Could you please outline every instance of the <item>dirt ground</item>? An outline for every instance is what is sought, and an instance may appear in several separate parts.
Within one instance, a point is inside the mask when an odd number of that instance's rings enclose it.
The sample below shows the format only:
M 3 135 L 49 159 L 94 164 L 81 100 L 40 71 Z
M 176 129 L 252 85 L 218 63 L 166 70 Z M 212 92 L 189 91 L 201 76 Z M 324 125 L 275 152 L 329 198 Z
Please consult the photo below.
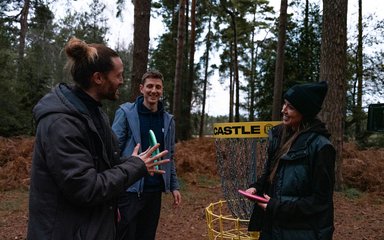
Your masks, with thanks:
M 224 199 L 216 166 L 216 157 L 214 140 L 210 138 L 204 138 L 178 143 L 176 151 L 177 162 L 177 169 L 181 184 L 181 190 L 183 201 L 180 207 L 176 208 L 172 207 L 172 198 L 170 194 L 164 195 L 161 216 L 156 239 L 162 240 L 195 239 L 208 239 L 208 234 L 205 208 L 210 204 Z M 335 192 L 335 240 L 384 240 L 384 181 L 382 175 L 384 171 L 384 148 L 359 150 L 353 144 L 345 143 L 343 154 L 343 176 L 347 189 L 341 192 Z M 11 239 L 26 239 L 26 227 L 28 220 L 28 195 L 29 173 L 33 143 L 33 138 L 28 137 L 20 138 L 0 138 L 0 240 Z

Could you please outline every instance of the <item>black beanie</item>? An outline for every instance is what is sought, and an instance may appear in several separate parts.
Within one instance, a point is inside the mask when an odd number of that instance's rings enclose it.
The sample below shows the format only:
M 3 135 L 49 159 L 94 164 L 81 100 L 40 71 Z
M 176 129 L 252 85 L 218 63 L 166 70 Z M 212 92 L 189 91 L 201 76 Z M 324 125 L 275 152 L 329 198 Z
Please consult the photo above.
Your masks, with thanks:
M 327 92 L 328 86 L 326 80 L 318 83 L 311 83 L 296 85 L 289 89 L 287 91 L 284 96 L 285 99 L 305 117 L 314 117 L 320 112 L 321 108 L 323 102 Z

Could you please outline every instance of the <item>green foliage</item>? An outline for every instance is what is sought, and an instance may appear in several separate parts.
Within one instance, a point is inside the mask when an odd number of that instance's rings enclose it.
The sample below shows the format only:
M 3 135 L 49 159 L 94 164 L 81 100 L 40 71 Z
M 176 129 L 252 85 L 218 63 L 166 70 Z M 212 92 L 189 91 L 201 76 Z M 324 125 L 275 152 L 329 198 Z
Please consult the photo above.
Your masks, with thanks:
M 168 106 L 168 110 L 170 110 L 172 104 L 174 84 L 174 79 L 176 59 L 176 43 L 174 40 L 174 34 L 169 32 L 163 34 L 159 39 L 158 45 L 156 49 L 151 49 L 150 51 L 149 66 L 150 68 L 159 70 L 163 75 L 164 79 L 164 94 L 163 92 L 164 99 L 163 99 L 166 106 Z
M 181 177 L 178 177 L 179 187 L 180 185 L 180 191 L 184 193 L 185 192 L 187 192 L 187 181 Z
M 375 148 L 383 148 L 384 146 L 384 134 L 381 132 L 375 132 L 363 131 L 362 134 L 363 135 L 359 137 L 361 138 L 356 139 L 356 142 L 360 149 Z M 366 118 L 363 122 L 364 126 L 366 125 Z M 354 130 L 354 125 L 352 125 L 351 129 Z
M 284 74 L 284 91 L 288 88 L 295 84 L 300 83 L 318 81 L 320 62 L 320 42 L 321 25 L 322 25 L 320 12 L 318 4 L 309 4 L 308 15 L 305 17 L 296 17 L 292 15 L 288 15 L 288 20 L 286 36 Z M 273 87 L 274 81 L 277 41 L 277 21 L 274 26 L 270 26 L 270 33 L 272 34 L 261 41 L 257 41 L 257 45 L 256 49 L 259 49 L 256 70 L 255 82 L 256 96 L 255 100 L 256 119 L 261 120 L 271 120 L 271 114 L 273 98 Z M 305 16 L 305 12 L 304 5 L 293 2 L 294 3 L 289 6 L 304 14 L 298 16 Z
M 384 134 L 382 133 L 370 133 L 365 140 L 366 144 L 365 147 L 370 147 L 383 148 L 384 146 Z
M 0 67 L 0 107 L 0 136 L 8 137 L 17 134 L 22 134 L 26 132 L 24 117 L 21 107 L 19 103 L 20 95 L 17 91 L 17 81 L 16 77 L 17 69 L 17 52 L 14 46 L 14 42 L 17 37 L 15 28 L 12 23 L 12 20 L 6 16 L 0 10 Z M 0 5 L 0 9 L 4 10 L 6 6 Z
M 8 136 L 33 132 L 32 108 L 40 98 L 59 82 L 71 82 L 70 77 L 63 70 L 66 60 L 62 50 L 66 42 L 73 35 L 88 42 L 107 43 L 106 34 L 108 30 L 104 13 L 106 1 L 98 0 L 91 2 L 87 13 L 71 9 L 66 9 L 67 14 L 61 19 L 56 19 L 50 7 L 57 2 L 32 1 L 28 20 L 28 29 L 23 60 L 18 60 L 19 26 L 17 15 L 23 7 L 23 1 L 3 0 L 0 4 L 0 86 L 2 90 L 0 94 L 0 115 L 0 136 Z M 209 63 L 202 60 L 195 67 L 192 105 L 193 113 L 191 123 L 194 135 L 198 133 L 201 107 L 204 98 L 203 90 L 206 65 L 207 63 L 208 91 L 210 78 L 217 77 L 227 90 L 229 81 L 233 77 L 234 65 L 233 47 L 234 41 L 232 22 L 229 12 L 234 13 L 237 29 L 237 41 L 240 78 L 240 105 L 243 113 L 242 120 L 270 120 L 273 98 L 273 90 L 276 54 L 277 28 L 277 15 L 266 0 L 216 1 L 203 0 L 197 2 L 196 43 L 197 57 L 209 56 Z M 310 3 L 307 10 L 303 1 L 291 1 L 289 8 L 294 14 L 289 16 L 285 52 L 284 81 L 284 90 L 296 83 L 318 81 L 320 62 L 320 40 L 322 28 L 322 11 L 316 3 Z M 160 70 L 164 74 L 165 82 L 164 100 L 167 110 L 172 110 L 174 82 L 179 1 L 169 0 L 154 0 L 152 4 L 152 16 L 162 19 L 166 29 L 150 50 L 149 67 Z M 364 51 L 364 96 L 371 96 L 370 103 L 379 101 L 384 94 L 384 68 L 382 62 L 384 52 L 381 48 L 384 40 L 384 21 L 374 16 L 367 16 L 364 20 L 364 46 L 370 47 L 373 51 Z M 356 104 L 356 33 L 351 30 L 348 55 L 347 127 L 350 131 L 354 126 L 353 110 Z M 125 66 L 125 81 L 121 91 L 121 98 L 115 102 L 105 102 L 103 106 L 112 120 L 118 105 L 129 99 L 132 51 L 131 46 L 126 49 L 118 49 Z M 214 118 L 206 116 L 205 133 L 210 133 L 214 121 L 228 121 L 227 116 Z M 365 137 L 367 146 L 382 146 L 382 138 L 374 135 Z M 116 0 L 119 10 L 124 9 L 125 0 Z M 189 62 L 186 50 L 184 62 L 185 71 Z M 212 61 L 219 56 L 219 62 Z M 211 32 L 207 32 L 211 23 Z M 186 49 L 190 46 L 186 40 Z M 205 45 L 209 38 L 209 45 Z M 350 136 L 354 138 L 352 130 Z M 184 72 L 183 79 L 187 76 Z
M 9 137 L 14 135 L 18 135 L 25 134 L 28 130 L 26 125 L 26 121 L 25 117 L 26 115 L 19 103 L 19 99 L 20 97 L 15 90 L 14 84 L 11 77 L 5 77 L 3 70 L 0 79 L 0 89 L 3 89 L 0 92 L 0 106 L 1 104 L 0 113 L 0 136 Z
M 260 59 L 258 68 L 259 68 L 256 78 L 257 80 L 255 88 L 256 88 L 256 96 L 255 109 L 257 114 L 255 119 L 264 120 L 271 120 L 273 96 L 274 73 L 276 58 L 276 41 L 272 38 L 268 38 L 258 44 L 261 44 L 257 47 L 260 48 L 259 59 Z
M 346 197 L 350 199 L 356 199 L 361 197 L 362 196 L 362 192 L 359 190 L 355 188 L 348 188 L 343 191 L 343 192 Z
M 310 3 L 307 10 L 303 4 L 298 4 L 299 9 L 302 13 L 301 18 L 290 16 L 289 25 L 287 31 L 287 38 L 285 60 L 285 78 L 286 88 L 288 88 L 295 84 L 302 83 L 319 81 L 320 71 L 320 59 L 322 18 L 320 8 L 317 4 Z
M 101 43 L 105 44 L 107 42 L 105 36 L 109 28 L 106 25 L 107 18 L 103 14 L 106 7 L 100 0 L 96 0 L 92 1 L 89 7 L 89 12 L 77 12 L 71 13 L 69 10 L 67 15 L 60 22 L 60 34 L 62 39 L 64 34 L 64 41 L 66 42 L 71 36 L 75 36 L 83 40 L 88 43 Z
M 18 25 L 13 23 L 16 19 L 11 13 L 20 11 L 22 7 L 22 2 L 8 0 L 0 4 L 0 62 L 2 67 L 0 70 L 0 86 L 2 90 L 0 93 L 0 103 L 2 107 L 0 111 L 1 116 L 0 121 L 0 136 L 9 136 L 25 134 L 33 134 L 34 128 L 32 117 L 32 109 L 39 99 L 43 96 L 55 85 L 60 82 L 69 82 L 69 77 L 63 73 L 63 68 L 65 64 L 65 58 L 62 53 L 62 50 L 69 37 L 75 36 L 88 42 L 105 43 L 105 35 L 108 29 L 105 25 L 106 20 L 103 16 L 105 5 L 98 0 L 91 2 L 89 13 L 76 13 L 72 14 L 69 10 L 67 16 L 56 24 L 54 20 L 55 16 L 50 9 L 50 6 L 40 1 L 32 1 L 31 5 L 26 42 L 23 59 L 17 59 L 18 53 L 19 35 Z
M 220 185 L 220 182 L 218 178 L 217 177 L 213 177 L 209 175 L 198 175 L 197 180 L 197 185 L 201 186 L 202 187 L 206 187 L 210 188 L 215 187 Z
M 5 196 L 0 203 L 0 211 L 14 212 L 23 211 L 28 203 L 29 196 L 29 191 L 25 189 L 17 189 L 9 191 L 3 192 L 2 191 L 2 195 Z M 6 197 L 8 196 L 13 196 L 11 197 Z
M 384 20 L 377 19 L 377 17 L 373 15 L 363 16 L 362 22 L 363 26 L 361 30 L 363 34 L 362 39 L 363 50 L 367 49 L 371 49 L 371 50 L 363 52 L 362 61 L 362 68 L 361 70 L 359 65 L 358 44 L 358 30 L 359 25 L 350 29 L 348 47 L 348 73 L 347 91 L 346 95 L 347 99 L 346 110 L 347 117 L 346 122 L 346 132 L 348 137 L 356 138 L 361 146 L 384 146 L 380 140 L 380 138 L 371 137 L 369 133 L 365 132 L 366 126 L 364 123 L 366 120 L 366 114 L 360 110 L 366 110 L 366 107 L 370 104 L 382 101 L 384 94 L 384 79 L 383 75 L 384 71 L 382 60 L 384 53 L 382 49 L 384 41 L 384 34 L 382 33 L 384 29 Z M 358 81 L 359 77 L 357 73 L 362 70 L 362 87 L 363 101 L 362 106 L 359 106 L 358 102 L 359 96 Z M 359 131 L 351 133 L 350 129 L 360 130 Z M 356 129 L 357 125 L 361 129 Z M 353 20 L 357 21 L 357 17 Z

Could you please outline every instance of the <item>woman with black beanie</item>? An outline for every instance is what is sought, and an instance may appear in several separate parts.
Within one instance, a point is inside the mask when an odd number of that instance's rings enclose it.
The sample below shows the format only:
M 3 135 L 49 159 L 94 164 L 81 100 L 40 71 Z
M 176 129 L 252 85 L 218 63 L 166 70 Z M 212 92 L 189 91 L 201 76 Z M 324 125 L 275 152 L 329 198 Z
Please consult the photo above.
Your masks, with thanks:
M 271 130 L 269 136 L 268 155 L 262 173 L 256 182 L 251 184 L 247 192 L 261 196 L 267 199 L 268 203 L 256 202 L 248 227 L 249 231 L 260 231 L 260 240 L 327 240 L 332 239 L 334 228 L 333 192 L 335 179 L 335 150 L 330 141 L 330 135 L 324 125 L 317 117 L 327 92 L 327 82 L 296 85 L 289 89 L 284 96 L 285 101 L 282 110 L 282 123 Z

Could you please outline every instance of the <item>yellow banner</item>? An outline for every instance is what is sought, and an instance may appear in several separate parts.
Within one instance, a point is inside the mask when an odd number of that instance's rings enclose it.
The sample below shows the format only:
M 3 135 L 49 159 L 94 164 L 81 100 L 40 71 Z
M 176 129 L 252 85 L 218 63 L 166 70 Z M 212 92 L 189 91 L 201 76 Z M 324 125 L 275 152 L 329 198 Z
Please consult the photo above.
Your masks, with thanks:
M 272 127 L 277 125 L 281 123 L 281 121 L 269 121 L 265 122 L 242 122 L 220 123 L 214 123 L 214 138 L 264 138 L 268 137 L 268 132 Z

